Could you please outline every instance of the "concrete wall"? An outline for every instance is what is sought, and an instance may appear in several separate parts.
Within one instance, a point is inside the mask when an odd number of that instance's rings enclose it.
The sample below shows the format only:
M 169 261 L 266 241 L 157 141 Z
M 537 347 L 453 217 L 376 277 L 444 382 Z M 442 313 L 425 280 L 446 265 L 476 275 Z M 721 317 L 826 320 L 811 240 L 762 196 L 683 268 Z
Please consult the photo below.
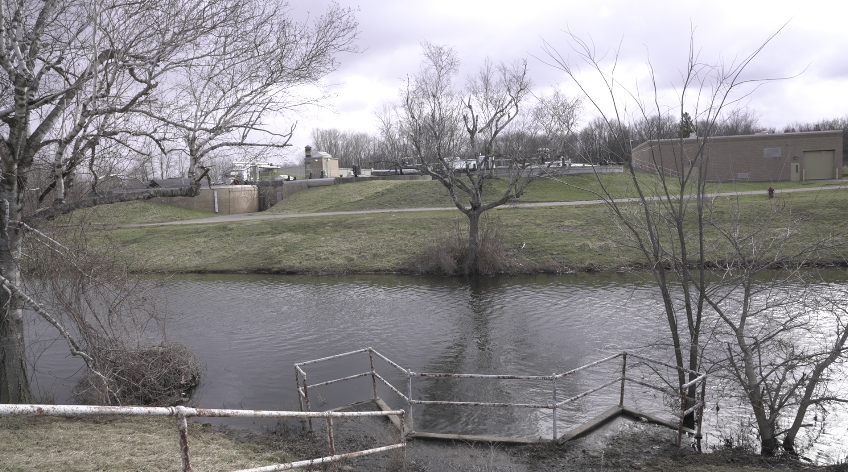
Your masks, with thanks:
M 215 212 L 215 198 L 217 193 L 218 214 L 225 215 L 234 214 L 251 213 L 259 211 L 259 202 L 257 188 L 249 185 L 233 185 L 229 186 L 216 186 L 211 189 L 203 188 L 197 197 L 178 197 L 167 200 L 167 202 L 187 209 L 200 211 Z
M 632 154 L 632 163 L 634 167 L 645 171 L 673 176 L 678 176 L 691 165 L 697 165 L 699 146 L 703 146 L 703 157 L 706 163 L 707 173 L 705 178 L 710 181 L 753 181 L 760 182 L 793 180 L 792 171 L 795 164 L 799 165 L 799 175 L 796 180 L 804 180 L 804 152 L 834 150 L 831 178 L 842 178 L 842 153 L 843 139 L 842 130 L 832 131 L 717 137 L 704 139 L 663 140 L 646 142 L 636 147 Z

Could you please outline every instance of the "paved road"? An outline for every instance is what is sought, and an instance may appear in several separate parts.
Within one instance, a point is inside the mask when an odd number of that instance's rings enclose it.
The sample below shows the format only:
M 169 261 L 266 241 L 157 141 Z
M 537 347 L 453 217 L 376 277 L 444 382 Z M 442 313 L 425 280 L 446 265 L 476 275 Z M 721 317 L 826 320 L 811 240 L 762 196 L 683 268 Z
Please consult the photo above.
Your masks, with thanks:
M 217 216 L 207 218 L 155 223 L 116 225 L 120 227 L 157 226 L 172 225 L 203 224 L 230 222 L 238 222 L 271 219 L 298 218 L 307 217 L 362 214 L 455 210 L 455 207 L 430 207 L 427 208 L 387 209 L 314 213 L 280 214 L 269 214 L 264 212 Z M 586 200 L 580 201 L 544 202 L 532 203 L 512 203 L 498 208 L 524 208 L 604 204 L 604 200 Z M 779 190 L 775 194 L 843 189 L 847 187 L 841 186 L 834 186 L 790 189 Z M 767 195 L 764 190 L 753 191 L 707 194 L 707 197 L 746 195 Z M 632 202 L 638 200 L 634 198 L 627 199 L 616 199 L 616 202 Z

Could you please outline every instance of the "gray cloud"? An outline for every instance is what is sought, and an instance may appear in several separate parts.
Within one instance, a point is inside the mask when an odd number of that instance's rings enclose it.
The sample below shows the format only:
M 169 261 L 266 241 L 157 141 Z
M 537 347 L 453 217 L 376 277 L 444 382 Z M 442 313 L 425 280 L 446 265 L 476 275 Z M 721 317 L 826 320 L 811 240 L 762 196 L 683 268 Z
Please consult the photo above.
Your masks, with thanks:
M 742 79 L 760 79 L 792 76 L 807 68 L 798 78 L 764 84 L 741 103 L 759 112 L 764 123 L 775 127 L 793 121 L 810 121 L 848 113 L 848 94 L 836 92 L 848 86 L 848 63 L 841 56 L 848 45 L 848 38 L 836 15 L 821 15 L 765 1 L 587 1 L 409 0 L 340 0 L 341 5 L 359 9 L 362 54 L 340 56 L 343 65 L 326 80 L 335 84 L 337 114 L 306 112 L 295 140 L 295 148 L 307 143 L 311 128 L 328 122 L 345 129 L 374 131 L 373 113 L 385 100 L 396 96 L 402 78 L 415 72 L 420 61 L 420 41 L 454 46 L 463 65 L 462 75 L 471 74 L 487 56 L 505 62 L 527 56 L 533 80 L 539 90 L 555 85 L 577 93 L 563 72 L 544 63 L 550 61 L 541 47 L 546 41 L 573 64 L 577 56 L 570 50 L 567 30 L 595 46 L 597 52 L 608 52 L 608 58 L 618 49 L 619 81 L 633 89 L 638 82 L 641 92 L 649 94 L 644 65 L 650 60 L 664 105 L 675 102 L 687 60 L 691 35 L 699 60 L 710 65 L 728 65 L 749 55 L 788 20 L 788 25 L 767 46 L 745 72 Z M 293 15 L 317 14 L 324 8 L 312 0 L 292 1 Z M 597 91 L 597 82 L 591 82 L 590 88 Z

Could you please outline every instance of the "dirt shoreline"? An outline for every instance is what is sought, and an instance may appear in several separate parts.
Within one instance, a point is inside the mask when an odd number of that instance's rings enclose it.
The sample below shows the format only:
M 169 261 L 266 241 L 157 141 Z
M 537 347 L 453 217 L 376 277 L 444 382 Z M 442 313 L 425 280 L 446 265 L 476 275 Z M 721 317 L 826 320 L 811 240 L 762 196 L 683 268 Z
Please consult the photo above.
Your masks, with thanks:
M 405 450 L 398 450 L 347 460 L 340 464 L 339 471 L 407 471 L 411 472 L 456 471 L 524 472 L 577 470 L 582 472 L 643 470 L 648 471 L 727 471 L 810 470 L 832 472 L 848 472 L 848 464 L 823 467 L 784 458 L 766 458 L 737 449 L 722 449 L 705 453 L 697 453 L 685 439 L 681 447 L 676 446 L 676 432 L 663 426 L 626 420 L 618 420 L 587 436 L 568 442 L 552 441 L 529 445 L 512 445 L 500 443 L 476 443 L 457 441 L 410 440 Z M 326 430 L 317 423 L 313 433 L 304 433 L 299 422 L 292 421 L 261 432 L 223 427 L 215 427 L 232 441 L 256 444 L 268 450 L 285 450 L 295 461 L 326 456 L 329 452 Z M 334 420 L 334 440 L 337 453 L 353 452 L 400 442 L 400 434 L 384 417 Z M 377 408 L 367 403 L 354 408 L 359 410 Z

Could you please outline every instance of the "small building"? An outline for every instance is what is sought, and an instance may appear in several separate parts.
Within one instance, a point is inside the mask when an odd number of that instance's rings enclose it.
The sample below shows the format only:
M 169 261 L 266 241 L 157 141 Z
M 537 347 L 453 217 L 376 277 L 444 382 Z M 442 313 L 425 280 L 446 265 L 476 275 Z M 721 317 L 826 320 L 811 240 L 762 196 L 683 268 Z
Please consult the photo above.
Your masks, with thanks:
M 683 139 L 650 140 L 632 149 L 632 164 L 635 169 L 677 177 L 691 168 L 698 165 L 698 157 L 706 160 L 706 181 L 739 181 L 762 182 L 842 179 L 843 135 L 841 130 L 830 131 L 724 136 L 705 138 L 692 137 Z M 703 152 L 698 154 L 702 146 Z
M 317 151 L 313 152 L 311 146 L 305 146 L 304 173 L 306 179 L 323 178 L 332 178 L 341 177 L 338 160 L 328 153 Z

